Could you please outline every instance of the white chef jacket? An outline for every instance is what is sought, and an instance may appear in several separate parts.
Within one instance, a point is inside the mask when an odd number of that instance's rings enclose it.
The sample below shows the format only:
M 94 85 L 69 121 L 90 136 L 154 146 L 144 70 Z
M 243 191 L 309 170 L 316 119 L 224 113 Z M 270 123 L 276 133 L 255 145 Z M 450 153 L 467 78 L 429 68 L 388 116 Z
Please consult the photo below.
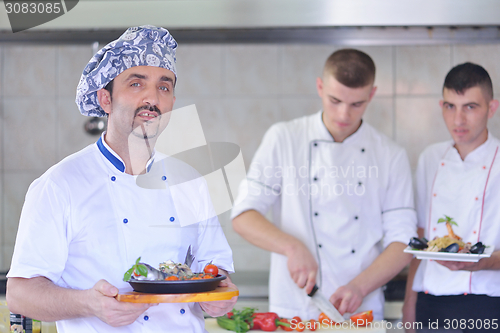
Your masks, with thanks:
M 109 147 L 101 136 L 97 143 L 89 146 L 58 163 L 30 185 L 22 211 L 9 277 L 31 278 L 38 276 L 46 277 L 62 288 L 89 289 L 100 279 L 104 279 L 121 290 L 130 291 L 130 285 L 122 280 L 125 272 L 141 257 L 141 261 L 155 266 L 169 259 L 178 262 L 184 262 L 189 245 L 196 259 L 192 266 L 193 272 L 200 272 L 208 261 L 228 271 L 233 272 L 232 253 L 216 216 L 184 227 L 176 208 L 176 198 L 171 193 L 164 161 L 158 153 L 148 164 L 147 177 L 157 179 L 158 189 L 145 188 L 137 185 L 141 178 L 124 173 L 125 165 L 118 155 Z M 150 308 L 132 324 L 125 327 L 113 328 L 95 317 L 57 321 L 58 332 L 82 333 L 101 332 L 205 332 L 203 314 L 198 303 L 179 303 L 175 304 L 163 304 Z M 190 181 L 191 186 L 190 193 L 184 193 L 190 200 L 181 204 L 185 210 L 191 202 L 193 212 L 213 209 L 203 177 Z
M 414 208 L 410 167 L 405 151 L 386 137 L 364 122 L 356 132 L 340 143 L 335 142 L 322 121 L 322 111 L 316 114 L 273 125 L 268 131 L 255 155 L 243 186 L 248 185 L 248 195 L 238 198 L 232 212 L 233 218 L 247 210 L 255 210 L 264 215 L 272 207 L 274 225 L 302 241 L 316 258 L 319 265 L 317 283 L 323 293 L 329 297 L 339 287 L 346 284 L 370 265 L 386 246 L 393 242 L 407 243 L 416 233 L 416 216 Z M 287 266 L 287 257 L 272 252 L 270 274 L 270 309 L 285 317 L 317 318 L 320 312 L 311 302 L 304 290 L 298 288 L 291 278 Z M 376 319 L 383 319 L 383 291 L 379 288 L 366 297 L 358 311 L 373 310 Z
M 493 246 L 496 250 L 500 249 L 500 212 L 499 208 L 500 198 L 500 158 L 499 153 L 500 141 L 490 134 L 486 142 L 470 153 L 462 160 L 452 141 L 435 144 L 427 148 L 420 156 L 416 175 L 417 187 L 417 211 L 419 228 L 425 228 L 425 235 L 428 240 L 448 234 L 445 223 L 437 223 L 438 219 L 447 215 L 454 218 L 458 226 L 453 226 L 454 233 L 463 238 L 464 242 L 476 243 L 480 241 L 489 246 Z M 433 261 L 421 260 L 414 280 L 413 291 L 426 291 L 430 294 L 438 296 L 442 295 L 481 294 L 500 297 L 500 271 L 488 270 L 474 272 L 460 271 L 453 271 Z

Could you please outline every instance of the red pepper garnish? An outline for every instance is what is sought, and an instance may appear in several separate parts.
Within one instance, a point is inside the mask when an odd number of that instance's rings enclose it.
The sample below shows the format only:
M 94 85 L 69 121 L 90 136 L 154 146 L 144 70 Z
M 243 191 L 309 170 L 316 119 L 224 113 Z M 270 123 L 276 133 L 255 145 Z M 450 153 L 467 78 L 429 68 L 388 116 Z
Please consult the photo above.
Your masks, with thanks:
M 272 312 L 265 313 L 254 313 L 252 316 L 253 325 L 253 329 L 259 329 L 265 331 L 275 331 L 280 325 L 283 329 L 291 327 L 286 319 L 281 319 L 276 313 Z

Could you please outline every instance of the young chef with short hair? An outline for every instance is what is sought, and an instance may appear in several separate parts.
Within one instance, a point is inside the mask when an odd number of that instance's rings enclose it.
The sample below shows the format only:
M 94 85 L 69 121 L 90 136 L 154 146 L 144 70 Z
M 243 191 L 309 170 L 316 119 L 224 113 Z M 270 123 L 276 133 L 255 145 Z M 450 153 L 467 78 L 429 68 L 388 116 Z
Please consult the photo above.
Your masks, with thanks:
M 173 170 L 165 157 L 153 150 L 155 142 L 168 123 L 175 99 L 174 88 L 177 77 L 175 62 L 176 41 L 166 29 L 149 26 L 128 29 L 119 39 L 108 44 L 93 57 L 85 69 L 77 89 L 76 101 L 82 114 L 89 116 L 108 116 L 108 128 L 98 141 L 58 163 L 30 185 L 23 208 L 11 268 L 8 274 L 7 299 L 10 311 L 45 321 L 57 321 L 58 332 L 183 332 L 204 332 L 203 310 L 218 317 L 231 309 L 237 300 L 197 303 L 144 304 L 120 302 L 115 299 L 118 289 L 130 287 L 122 278 L 138 257 L 153 266 L 170 259 L 183 264 L 188 247 L 196 258 L 191 267 L 194 272 L 200 272 L 209 260 L 219 267 L 222 274 L 233 271 L 232 254 L 216 216 L 202 213 L 204 209 L 210 213 L 211 203 L 205 183 L 199 178 L 178 186 L 169 185 L 170 176 L 186 170 Z M 194 215 L 188 222 L 182 209 L 191 209 Z M 154 187 L 141 186 L 146 178 Z M 226 284 L 233 285 L 228 277 Z
M 284 317 L 300 316 L 304 319 L 317 319 L 320 312 L 311 302 L 307 295 L 316 284 L 342 314 L 373 310 L 375 319 L 383 319 L 384 296 L 381 287 L 397 274 L 410 262 L 411 257 L 402 252 L 407 242 L 416 232 L 416 215 L 414 210 L 410 166 L 404 150 L 364 121 L 362 117 L 374 94 L 375 65 L 367 54 L 353 49 L 344 49 L 333 53 L 326 62 L 322 77 L 317 79 L 317 89 L 324 108 L 316 114 L 273 125 L 268 131 L 254 157 L 244 184 L 248 189 L 248 194 L 241 193 L 232 212 L 234 229 L 251 243 L 271 252 L 270 293 L 270 310 Z M 274 214 L 272 223 L 265 216 L 270 208 Z
M 436 222 L 445 215 L 452 217 L 458 225 L 453 227 L 454 233 L 462 238 L 463 242 L 474 244 L 480 241 L 485 245 L 500 249 L 500 227 L 498 211 L 500 178 L 500 141 L 488 131 L 487 124 L 498 108 L 499 102 L 493 98 L 493 90 L 490 76 L 483 67 L 470 63 L 464 63 L 452 68 L 445 78 L 443 89 L 443 98 L 440 103 L 444 120 L 453 140 L 431 145 L 420 156 L 416 175 L 417 197 L 418 233 L 430 240 L 448 234 L 445 224 Z M 476 262 L 436 261 L 414 259 L 411 264 L 404 307 L 404 321 L 423 323 L 424 329 L 431 322 L 439 321 L 440 326 L 450 324 L 453 319 L 468 320 L 464 331 L 476 332 L 480 330 L 479 323 L 485 329 L 486 320 L 500 320 L 500 251 L 496 250 L 489 258 L 484 258 Z

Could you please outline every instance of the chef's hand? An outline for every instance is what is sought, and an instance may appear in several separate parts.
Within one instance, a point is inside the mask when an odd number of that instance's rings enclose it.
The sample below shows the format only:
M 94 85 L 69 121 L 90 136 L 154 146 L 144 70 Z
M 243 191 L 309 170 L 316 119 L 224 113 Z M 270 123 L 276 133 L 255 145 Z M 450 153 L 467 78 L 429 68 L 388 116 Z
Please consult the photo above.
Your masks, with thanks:
M 223 315 L 227 313 L 233 309 L 238 297 L 234 296 L 229 300 L 223 301 L 219 301 L 201 302 L 199 303 L 202 309 L 208 314 L 213 317 L 218 317 Z M 219 269 L 219 273 L 228 276 L 225 280 L 220 281 L 218 287 L 232 287 L 236 288 L 235 284 L 231 280 L 226 272 Z
M 291 278 L 292 278 L 299 288 L 305 288 L 307 295 L 311 292 L 316 282 L 316 277 L 318 269 L 318 266 L 315 259 L 307 247 L 301 242 L 297 240 L 297 243 L 289 247 L 289 250 L 285 253 L 288 259 L 287 264 Z
M 117 301 L 115 297 L 118 293 L 118 289 L 105 280 L 99 280 L 92 288 L 87 290 L 89 299 L 90 310 L 92 314 L 100 319 L 104 322 L 113 327 L 125 326 L 131 324 L 143 313 L 149 308 L 158 304 L 134 303 Z
M 358 287 L 353 284 L 348 284 L 338 288 L 332 295 L 329 300 L 338 310 L 343 316 L 346 313 L 353 313 L 361 306 L 363 299 L 363 295 L 361 291 Z
M 442 265 L 453 271 L 461 270 L 470 271 L 477 271 L 482 269 L 481 264 L 481 262 L 482 258 L 479 262 L 469 262 L 449 261 L 444 261 L 436 260 L 437 263 Z

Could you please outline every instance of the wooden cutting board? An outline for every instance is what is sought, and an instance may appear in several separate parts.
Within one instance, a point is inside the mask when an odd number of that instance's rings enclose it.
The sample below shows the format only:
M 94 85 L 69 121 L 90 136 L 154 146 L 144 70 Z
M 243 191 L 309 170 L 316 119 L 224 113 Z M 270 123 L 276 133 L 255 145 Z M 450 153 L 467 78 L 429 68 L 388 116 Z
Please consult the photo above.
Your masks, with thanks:
M 118 301 L 137 303 L 177 303 L 198 302 L 213 301 L 228 300 L 235 296 L 239 296 L 239 290 L 235 287 L 217 287 L 215 290 L 207 292 L 199 293 L 175 294 L 154 294 L 134 292 L 135 291 L 120 293 L 115 297 Z

